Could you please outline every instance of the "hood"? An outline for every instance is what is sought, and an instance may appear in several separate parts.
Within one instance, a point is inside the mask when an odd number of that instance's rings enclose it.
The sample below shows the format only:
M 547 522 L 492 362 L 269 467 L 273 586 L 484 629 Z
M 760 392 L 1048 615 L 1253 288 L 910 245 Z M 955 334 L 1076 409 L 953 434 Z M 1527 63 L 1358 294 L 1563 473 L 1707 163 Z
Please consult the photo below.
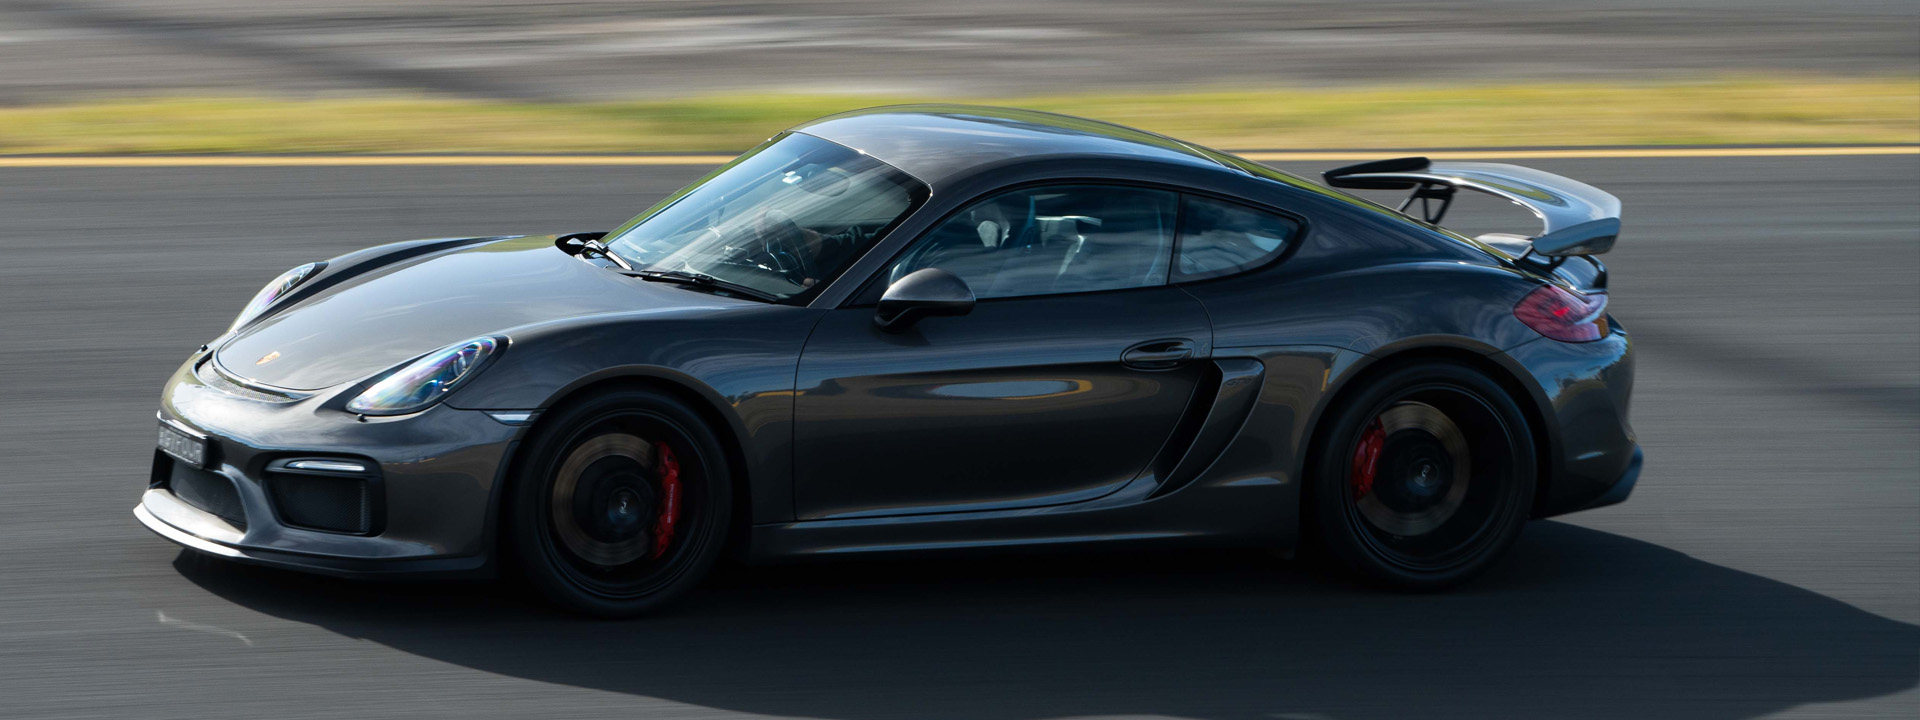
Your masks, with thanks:
M 218 348 L 216 359 L 227 372 L 265 385 L 298 390 L 315 390 L 365 378 L 414 357 L 460 341 L 529 324 L 593 314 L 743 303 L 620 275 L 566 254 L 554 246 L 552 236 L 534 236 L 483 243 L 401 261 L 346 279 L 251 326 Z

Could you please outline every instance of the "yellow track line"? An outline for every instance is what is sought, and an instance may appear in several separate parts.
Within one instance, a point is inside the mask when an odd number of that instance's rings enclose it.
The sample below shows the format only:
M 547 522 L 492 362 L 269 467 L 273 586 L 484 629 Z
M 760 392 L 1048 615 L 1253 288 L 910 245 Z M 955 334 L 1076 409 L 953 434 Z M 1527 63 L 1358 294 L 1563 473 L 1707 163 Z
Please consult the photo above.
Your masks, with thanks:
M 695 155 L 456 155 L 434 156 L 267 156 L 255 155 L 213 156 L 0 156 L 0 168 L 116 168 L 412 166 L 712 166 L 732 160 L 732 155 L 699 154 Z M 1257 161 L 1355 161 L 1421 154 L 1434 159 L 1550 159 L 1799 157 L 1920 155 L 1920 146 L 1813 147 L 1578 149 L 1529 150 L 1514 149 L 1407 151 L 1293 151 L 1240 153 L 1242 157 Z

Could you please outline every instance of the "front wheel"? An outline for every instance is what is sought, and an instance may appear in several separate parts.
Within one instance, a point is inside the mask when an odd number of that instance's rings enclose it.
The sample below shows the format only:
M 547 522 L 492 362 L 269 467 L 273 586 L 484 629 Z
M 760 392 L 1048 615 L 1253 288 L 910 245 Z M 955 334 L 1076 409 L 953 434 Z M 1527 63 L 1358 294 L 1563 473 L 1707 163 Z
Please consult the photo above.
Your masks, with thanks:
M 1504 389 L 1480 372 L 1454 363 L 1432 362 L 1402 366 L 1370 380 L 1332 414 L 1328 432 L 1317 449 L 1310 512 L 1321 545 L 1345 567 L 1364 578 L 1401 589 L 1435 589 L 1461 582 L 1485 570 L 1513 544 L 1528 516 L 1535 484 L 1535 451 L 1524 413 Z
M 722 551 L 731 509 L 731 483 L 719 440 L 693 410 L 670 396 L 641 389 L 606 393 L 552 410 L 536 430 L 509 498 L 508 541 L 523 575 L 545 598 L 569 610 L 604 617 L 629 617 L 657 609 L 693 587 L 707 574 Z

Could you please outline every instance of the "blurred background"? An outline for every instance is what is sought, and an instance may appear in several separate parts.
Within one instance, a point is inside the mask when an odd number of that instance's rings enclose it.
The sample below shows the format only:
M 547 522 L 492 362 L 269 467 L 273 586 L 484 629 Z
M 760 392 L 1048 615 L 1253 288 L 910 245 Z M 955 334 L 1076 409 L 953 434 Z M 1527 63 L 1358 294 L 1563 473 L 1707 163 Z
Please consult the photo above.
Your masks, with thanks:
M 2 93 L 12 102 L 159 94 L 304 96 L 347 93 L 423 93 L 488 100 L 575 101 L 743 92 L 998 95 L 1159 90 L 1241 85 L 1666 79 L 1727 74 L 1911 74 L 1915 39 L 1911 3 L 1894 0 L 1704 0 L 1654 0 L 1305 2 L 1100 0 L 955 0 L 927 3 L 846 0 L 674 1 L 654 2 L 467 0 L 315 0 L 296 4 L 233 0 L 16 0 L 5 4 Z
M 1913 3 L 1893 0 L 1564 0 L 1467 0 L 1460 2 L 1269 2 L 1250 0 L 1055 0 L 639 2 L 467 0 L 264 3 L 235 0 L 6 0 L 0 17 L 0 153 L 221 152 L 598 152 L 739 150 L 794 122 L 850 107 L 927 99 L 987 101 L 1094 115 L 1233 149 L 1710 143 L 1863 143 L 1920 141 L 1920 90 L 1915 69 L 1920 30 Z
M 1591 717 L 1595 718 L 1920 717 L 1920 6 L 1909 0 L 1500 0 L 1332 2 L 1014 0 L 677 2 L 0 0 L 0 523 L 0 717 L 796 717 L 850 719 Z M 1511 559 L 1474 584 L 1440 595 L 1384 595 L 1258 552 L 876 561 L 728 571 L 668 616 L 617 625 L 559 616 L 499 585 L 355 584 L 198 561 L 141 529 L 129 514 L 146 480 L 159 385 L 187 352 L 220 333 L 259 284 L 296 264 L 407 238 L 609 229 L 737 151 L 800 119 L 912 99 L 1004 103 L 1117 121 L 1252 155 L 1302 175 L 1383 153 L 1437 152 L 1534 166 L 1604 187 L 1624 200 L 1626 232 L 1611 255 L 1613 311 L 1637 342 L 1635 418 L 1648 468 L 1629 503 L 1530 525 Z M 1454 213 L 1472 230 L 1512 229 L 1518 218 L 1481 203 Z M 589 154 L 696 153 L 597 166 Z M 340 164 L 357 154 L 450 156 Z

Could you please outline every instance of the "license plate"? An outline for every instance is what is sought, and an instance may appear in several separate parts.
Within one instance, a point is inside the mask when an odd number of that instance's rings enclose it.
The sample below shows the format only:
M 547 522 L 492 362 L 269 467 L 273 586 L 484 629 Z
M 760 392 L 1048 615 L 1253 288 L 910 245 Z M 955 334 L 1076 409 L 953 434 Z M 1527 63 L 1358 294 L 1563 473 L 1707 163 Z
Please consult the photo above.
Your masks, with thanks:
M 158 448 L 170 456 L 197 468 L 205 467 L 208 442 L 205 438 L 190 434 L 163 422 L 158 429 Z

